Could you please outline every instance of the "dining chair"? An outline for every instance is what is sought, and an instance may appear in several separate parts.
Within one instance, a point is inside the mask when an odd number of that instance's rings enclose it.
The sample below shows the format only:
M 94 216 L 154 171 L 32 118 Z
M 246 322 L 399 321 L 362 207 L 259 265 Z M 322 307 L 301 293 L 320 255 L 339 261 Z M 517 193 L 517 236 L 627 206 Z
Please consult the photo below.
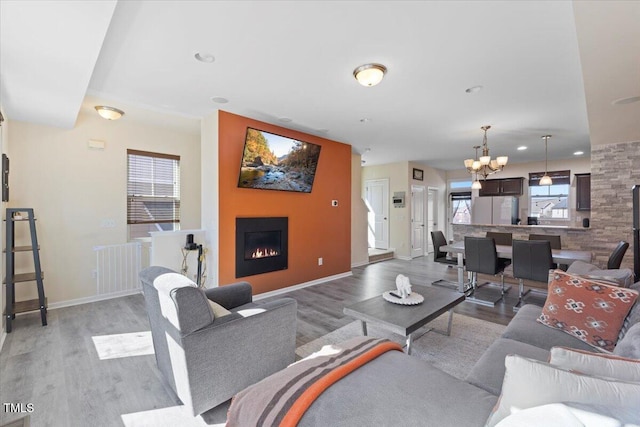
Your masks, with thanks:
M 496 245 L 512 246 L 512 233 L 500 232 L 493 232 L 489 231 L 485 233 L 487 238 L 493 238 Z M 507 258 L 499 258 L 507 264 L 505 265 L 511 265 L 511 259 Z
M 529 234 L 529 240 L 540 241 L 549 241 L 551 246 L 552 251 L 554 249 L 561 250 L 561 237 L 558 235 Z M 560 268 L 566 272 L 568 265 L 560 265 Z M 558 268 L 557 264 L 553 263 L 553 268 Z
M 446 252 L 440 251 L 440 247 L 447 245 L 446 239 L 442 231 L 431 231 L 431 236 L 433 244 L 434 252 L 434 261 L 436 262 L 453 265 L 457 265 L 457 260 L 454 258 L 448 258 Z
M 465 246 L 465 258 L 467 271 L 471 273 L 470 284 L 470 293 L 466 299 L 467 301 L 489 306 L 494 306 L 496 302 L 502 299 L 508 290 L 505 286 L 504 281 L 504 269 L 507 264 L 497 256 L 496 245 L 494 238 L 480 237 L 473 237 L 467 236 L 464 238 Z M 478 273 L 494 275 L 501 274 L 501 284 L 489 283 L 478 285 L 477 277 Z
M 511 246 L 512 244 L 512 233 L 500 232 L 495 232 L 487 231 L 486 233 L 486 237 L 489 238 L 493 238 L 495 242 L 496 245 L 500 245 Z
M 550 269 L 553 270 L 551 243 L 547 240 L 513 240 L 512 245 L 512 256 L 513 276 L 518 279 L 519 287 L 518 301 L 512 310 L 517 311 L 528 294 L 538 292 L 545 296 L 547 291 L 542 291 L 530 289 L 525 292 L 524 287 L 524 279 L 538 282 L 542 282 L 548 285 Z
M 629 243 L 621 240 L 613 251 L 608 261 L 607 265 L 607 269 L 619 269 L 623 258 L 629 246 Z

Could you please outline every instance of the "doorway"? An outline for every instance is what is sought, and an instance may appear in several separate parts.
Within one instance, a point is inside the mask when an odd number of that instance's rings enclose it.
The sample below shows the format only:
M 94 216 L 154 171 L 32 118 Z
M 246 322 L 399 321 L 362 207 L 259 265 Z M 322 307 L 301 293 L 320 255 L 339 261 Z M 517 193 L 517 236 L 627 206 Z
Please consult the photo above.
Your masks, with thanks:
M 426 252 L 425 243 L 425 187 L 423 186 L 411 185 L 411 257 L 414 258 L 424 256 Z
M 368 211 L 368 245 L 370 248 L 385 249 L 389 248 L 389 179 L 378 179 L 374 180 L 365 180 L 365 191 L 364 198 Z
M 433 242 L 431 238 L 431 232 L 439 229 L 438 224 L 438 214 L 439 210 L 438 197 L 438 190 L 435 188 L 428 188 L 427 193 L 427 233 L 428 239 L 427 252 L 432 254 L 434 250 L 433 246 Z

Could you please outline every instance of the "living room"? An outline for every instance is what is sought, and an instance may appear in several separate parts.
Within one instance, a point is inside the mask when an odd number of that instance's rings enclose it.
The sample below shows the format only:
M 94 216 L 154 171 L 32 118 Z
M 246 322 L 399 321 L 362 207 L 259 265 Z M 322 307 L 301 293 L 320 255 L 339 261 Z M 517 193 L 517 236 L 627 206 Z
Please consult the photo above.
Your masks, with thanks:
M 90 79 L 105 83 L 111 74 L 127 73 L 126 67 L 96 68 L 90 67 L 83 89 L 67 95 L 77 113 L 71 123 L 62 124 L 54 114 L 48 122 L 28 119 L 23 111 L 9 108 L 22 93 L 15 93 L 5 71 L 17 40 L 3 37 L 2 56 L 2 151 L 10 158 L 10 199 L 2 207 L 33 207 L 37 217 L 48 307 L 52 314 L 67 307 L 82 311 L 82 306 L 119 295 L 101 295 L 96 288 L 96 247 L 127 243 L 129 234 L 126 218 L 127 192 L 127 149 L 180 155 L 181 209 L 180 226 L 181 230 L 204 230 L 208 287 L 235 282 L 234 220 L 244 216 L 289 216 L 290 225 L 290 261 L 288 269 L 248 278 L 257 294 L 284 292 L 333 280 L 348 280 L 354 269 L 367 265 L 367 231 L 366 208 L 362 202 L 363 166 L 389 164 L 373 158 L 388 155 L 388 148 L 367 150 L 372 131 L 365 130 L 358 141 L 343 140 L 319 129 L 332 125 L 321 108 L 296 117 L 286 109 L 269 109 L 268 104 L 256 103 L 239 110 L 233 93 L 207 92 L 205 113 L 171 113 L 181 109 L 153 105 L 135 98 L 136 91 L 111 94 L 87 89 Z M 631 240 L 631 185 L 640 183 L 639 169 L 633 167 L 640 154 L 637 102 L 612 108 L 610 101 L 638 94 L 637 82 L 627 61 L 638 56 L 633 27 L 619 23 L 630 5 L 616 4 L 615 16 L 604 20 L 610 25 L 631 32 L 629 39 L 596 41 L 591 48 L 580 45 L 586 103 L 583 119 L 588 121 L 588 152 L 592 184 L 591 226 L 585 248 L 593 253 L 593 263 L 605 263 L 614 240 Z M 323 146 L 313 191 L 307 194 L 239 189 L 237 185 L 241 154 L 247 126 Z M 458 169 L 439 169 L 416 157 L 389 162 L 405 165 L 407 173 L 403 188 L 413 183 L 409 171 L 415 166 L 424 171 L 423 185 L 439 189 L 441 213 L 444 218 L 449 180 L 468 176 L 461 162 L 472 153 L 472 146 L 480 141 L 480 124 L 464 128 L 463 152 L 457 152 Z M 113 8 L 98 30 L 93 16 L 87 31 L 103 32 L 94 43 L 94 65 L 99 55 L 114 52 L 105 35 L 127 30 L 121 15 L 140 13 L 141 4 L 127 6 L 116 2 L 103 2 Z M 364 105 L 378 102 L 373 91 L 385 87 L 359 88 L 349 69 L 341 79 L 363 92 L 357 104 Z M 260 96 L 273 99 L 289 90 L 264 80 L 256 73 L 253 87 L 265 89 Z M 119 121 L 106 121 L 96 114 L 95 105 L 114 105 L 126 113 Z M 190 58 L 196 76 L 216 74 L 216 62 L 224 62 L 224 56 L 211 48 L 217 56 L 214 63 L 200 63 Z M 509 163 L 520 170 L 542 170 L 544 157 L 540 154 L 525 161 Z M 581 18 L 575 24 L 579 33 L 592 23 L 588 6 L 576 6 Z M 307 86 L 297 95 L 308 103 L 323 96 L 317 88 Z M 630 74 L 631 86 L 626 87 L 622 76 L 612 77 L 597 64 L 605 62 L 622 74 Z M 550 145 L 550 170 L 560 169 L 567 159 L 553 158 L 557 146 Z M 16 296 L 18 300 L 34 298 L 36 289 L 20 287 Z M 217 104 L 207 98 L 228 95 L 229 104 Z M 389 78 L 402 72 L 387 62 Z M 379 113 L 370 123 L 358 122 L 350 126 L 369 126 L 382 118 Z M 490 132 L 489 139 L 493 154 L 501 154 Z M 225 29 L 229 34 L 239 31 L 229 21 Z M 4 20 L 7 5 L 17 7 L 15 2 L 2 2 Z M 630 254 L 623 260 L 623 267 L 632 267 Z M 239 9 L 249 14 L 253 5 L 248 3 Z M 15 322 L 15 333 L 20 330 L 21 315 Z M 180 6 L 174 5 L 161 13 L 169 14 Z M 114 302 L 113 310 L 130 310 Z M 302 56 L 298 63 L 311 63 L 312 59 Z M 403 128 L 405 122 L 383 126 Z M 3 386 L 2 396 L 12 401 Z M 7 339 L 3 323 L 2 344 Z M 7 303 L 3 290 L 0 305 Z M 47 20 L 30 9 L 39 20 Z M 201 97 L 199 93 L 190 93 L 191 98 Z M 495 124 L 496 139 L 501 132 Z M 223 90 L 224 82 L 213 89 Z M 144 47 L 145 40 L 135 41 Z

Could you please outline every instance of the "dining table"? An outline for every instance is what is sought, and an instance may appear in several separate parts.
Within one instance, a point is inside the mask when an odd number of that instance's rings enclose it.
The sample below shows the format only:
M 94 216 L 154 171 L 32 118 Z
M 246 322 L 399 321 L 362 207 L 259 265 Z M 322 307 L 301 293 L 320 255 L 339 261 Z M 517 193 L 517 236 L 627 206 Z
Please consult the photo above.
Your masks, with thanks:
M 592 257 L 592 253 L 588 251 L 564 249 L 552 249 L 552 258 L 554 263 L 569 265 L 575 261 L 591 262 Z M 464 241 L 457 241 L 440 247 L 440 251 L 457 254 L 458 282 L 458 292 L 465 293 L 464 270 L 464 256 L 465 250 Z M 512 259 L 512 246 L 508 245 L 496 245 L 497 256 L 500 258 Z

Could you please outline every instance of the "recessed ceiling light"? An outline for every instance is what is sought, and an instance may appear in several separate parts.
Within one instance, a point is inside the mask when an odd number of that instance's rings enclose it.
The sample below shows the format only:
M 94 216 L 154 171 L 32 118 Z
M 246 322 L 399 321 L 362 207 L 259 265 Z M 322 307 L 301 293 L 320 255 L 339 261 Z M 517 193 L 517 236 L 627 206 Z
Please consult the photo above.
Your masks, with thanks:
M 584 154 L 584 152 L 582 151 L 577 151 L 573 153 L 574 155 L 579 156 Z
M 328 133 L 329 131 L 329 129 L 321 128 L 323 129 L 318 129 L 317 131 L 321 133 Z
M 519 151 L 523 151 L 527 149 L 529 147 L 525 146 L 521 146 L 517 147 L 518 152 Z
M 278 119 L 280 122 L 287 123 L 292 121 L 292 119 L 287 117 L 282 117 Z
M 365 123 L 367 123 L 371 121 L 371 119 L 367 118 L 364 118 L 360 119 L 360 122 Z
M 202 52 L 204 53 L 197 52 L 194 56 L 198 61 L 206 63 L 212 63 L 215 61 L 215 57 L 211 54 Z
M 611 105 L 624 105 L 633 103 L 638 102 L 640 101 L 640 96 L 632 96 L 634 97 L 630 97 L 618 99 L 613 101 Z
M 229 101 L 229 100 L 223 97 L 212 97 L 211 99 L 213 102 L 222 104 L 230 102 Z
M 476 93 L 483 89 L 483 86 L 479 85 L 478 86 L 474 86 L 466 89 L 465 92 L 468 93 Z

